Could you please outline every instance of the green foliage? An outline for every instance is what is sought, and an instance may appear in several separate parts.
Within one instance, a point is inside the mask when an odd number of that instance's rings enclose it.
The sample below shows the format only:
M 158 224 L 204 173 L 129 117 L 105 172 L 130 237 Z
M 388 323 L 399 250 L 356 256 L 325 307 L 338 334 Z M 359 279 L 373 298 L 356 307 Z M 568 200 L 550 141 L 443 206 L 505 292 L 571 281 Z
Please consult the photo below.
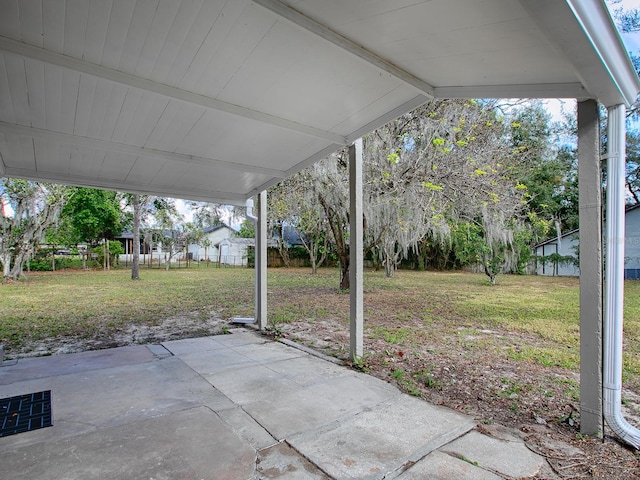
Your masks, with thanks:
M 69 232 L 75 243 L 88 242 L 95 246 L 100 239 L 112 239 L 122 233 L 123 229 L 129 225 L 131 219 L 122 212 L 118 192 L 88 188 L 78 188 L 63 210 L 63 216 L 69 222 Z
M 119 255 L 124 254 L 124 248 L 121 242 L 117 241 L 109 241 L 108 246 L 109 262 L 111 266 L 117 266 L 119 262 L 118 261 Z M 103 265 L 105 258 L 105 244 L 92 247 L 91 251 L 96 257 L 97 265 Z
M 36 255 L 28 263 L 27 270 L 36 272 L 37 271 L 54 271 L 54 261 L 55 263 L 55 269 L 58 270 L 69 268 L 77 268 L 80 263 L 79 259 L 69 256 L 56 255 L 54 260 L 54 255 L 55 249 L 51 248 L 46 249 L 38 249 Z
M 245 219 L 242 223 L 239 230 L 236 234 L 237 237 L 242 238 L 255 238 L 255 226 L 253 222 L 249 220 Z

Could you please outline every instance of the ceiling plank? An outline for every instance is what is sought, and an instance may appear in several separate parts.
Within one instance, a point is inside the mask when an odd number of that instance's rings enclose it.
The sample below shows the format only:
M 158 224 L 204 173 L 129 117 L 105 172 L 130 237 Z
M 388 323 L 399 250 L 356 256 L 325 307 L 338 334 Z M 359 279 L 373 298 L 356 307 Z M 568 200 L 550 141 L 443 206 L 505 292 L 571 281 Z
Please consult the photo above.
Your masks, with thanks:
M 346 144 L 346 139 L 340 135 L 258 111 L 225 102 L 167 85 L 162 84 L 113 69 L 105 67 L 13 40 L 0 35 L 0 50 L 7 53 L 30 58 L 79 72 L 171 98 L 249 119 L 335 143 Z
M 428 83 L 379 56 L 322 24 L 308 17 L 278 0 L 253 0 L 253 3 L 257 4 L 281 17 L 331 43 L 411 86 L 430 98 L 434 97 L 433 87 Z
M 63 143 L 69 143 L 75 145 L 98 149 L 102 151 L 115 152 L 132 155 L 156 158 L 191 164 L 207 166 L 215 166 L 242 172 L 266 175 L 279 178 L 283 178 L 287 176 L 286 172 L 279 170 L 209 158 L 176 153 L 135 146 L 102 140 L 25 126 L 15 125 L 0 121 L 0 132 L 4 133 L 37 138 L 44 138 Z

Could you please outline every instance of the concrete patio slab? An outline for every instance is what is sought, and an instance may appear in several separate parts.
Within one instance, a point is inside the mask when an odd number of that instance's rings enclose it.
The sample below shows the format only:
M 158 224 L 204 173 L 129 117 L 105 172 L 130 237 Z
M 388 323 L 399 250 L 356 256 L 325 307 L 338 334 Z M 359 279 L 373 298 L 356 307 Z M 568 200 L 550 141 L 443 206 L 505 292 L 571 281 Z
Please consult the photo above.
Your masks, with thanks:
M 259 362 L 237 352 L 230 348 L 222 348 L 218 350 L 202 351 L 177 356 L 187 365 L 199 374 L 204 376 L 216 374 L 229 369 L 242 367 L 243 368 L 251 368 L 259 365 Z
M 284 439 L 301 432 L 318 428 L 346 418 L 369 408 L 398 397 L 401 393 L 395 388 L 380 380 L 353 372 L 350 376 L 332 379 L 290 392 L 281 392 L 276 387 L 259 399 L 247 404 L 241 404 L 245 410 L 279 440 Z M 241 403 L 223 389 L 221 390 L 236 402 Z
M 314 479 L 448 478 L 443 472 L 452 472 L 451 478 L 492 478 L 490 471 L 505 477 L 530 473 L 538 464 L 536 459 L 525 468 L 509 469 L 504 465 L 517 456 L 525 457 L 522 443 L 512 436 L 495 438 L 471 430 L 475 424 L 469 417 L 403 394 L 385 381 L 345 368 L 242 328 L 232 335 L 165 342 L 160 346 L 137 346 L 53 357 L 34 358 L 0 369 L 0 398 L 45 390 L 52 390 L 54 426 L 0 438 L 1 478 L 134 479 L 212 478 L 229 480 Z M 479 468 L 459 458 L 478 462 Z
M 0 385 L 7 385 L 19 381 L 48 377 L 54 375 L 61 375 L 113 367 L 142 363 L 153 360 L 157 357 L 150 349 L 142 345 L 136 345 L 104 350 L 89 351 L 72 354 L 55 355 L 46 357 L 20 358 L 15 365 L 9 365 L 13 362 L 5 362 L 7 366 L 0 368 Z
M 416 462 L 434 450 L 464 434 L 475 426 L 473 419 L 459 414 L 452 410 L 428 404 L 417 398 L 401 395 L 392 402 L 376 406 L 339 423 L 335 427 L 323 432 L 307 431 L 287 439 L 293 447 L 334 478 L 388 478 L 389 474 L 403 470 L 408 465 Z
M 343 377 L 352 374 L 352 371 L 342 366 L 327 362 L 319 362 L 316 357 L 306 355 L 291 360 L 269 363 L 268 368 L 301 386 L 307 386 L 333 378 Z
M 257 466 L 257 472 L 259 480 L 330 480 L 330 478 L 322 472 L 314 465 L 291 448 L 285 441 L 269 448 L 260 451 Z
M 435 480 L 502 480 L 502 477 L 482 469 L 474 465 L 467 461 L 461 460 L 441 452 L 435 451 L 397 477 L 397 480 L 422 480 L 426 479 Z
M 482 434 L 476 431 L 472 431 L 441 449 L 444 452 L 465 459 L 484 469 L 498 473 L 508 478 L 532 478 L 542 470 L 546 463 L 545 459 L 528 449 L 523 442 L 515 437 L 509 440 L 501 439 Z
M 215 339 L 215 337 L 200 337 L 198 338 L 191 338 L 171 341 L 162 343 L 162 346 L 175 355 L 179 355 L 212 350 L 226 347 Z
M 235 406 L 234 408 L 223 410 L 218 412 L 219 417 L 243 440 L 256 450 L 261 450 L 272 446 L 278 442 L 272 436 L 240 407 Z
M 212 412 L 203 406 L 187 410 L 114 427 L 53 442 L 34 444 L 12 449 L 1 456 L 3 478 L 38 480 L 63 479 L 157 480 L 184 479 L 249 479 L 254 474 L 256 451 L 242 441 Z
M 283 394 L 292 394 L 299 390 L 300 386 L 291 380 L 267 367 L 262 365 L 257 365 L 250 368 L 238 368 L 228 369 L 213 375 L 203 375 L 203 377 L 217 389 L 224 393 L 228 398 L 232 398 L 235 403 L 241 405 L 246 405 L 253 402 L 257 399 L 262 402 L 271 401 L 277 401 Z
M 2 396 L 7 397 L 45 390 L 51 390 L 54 427 L 42 429 L 37 436 L 41 441 L 46 442 L 152 417 L 226 399 L 222 394 L 214 389 L 198 375 L 177 358 L 171 357 L 160 361 L 154 360 L 130 365 L 88 370 L 77 373 L 11 383 L 2 387 Z M 11 442 L 0 439 L 0 452 L 4 451 L 7 443 L 20 443 L 31 440 L 21 434 L 11 438 Z M 45 366 L 50 357 L 41 357 L 39 361 L 51 372 L 51 368 Z M 120 352 L 114 352 L 114 363 L 118 362 L 116 358 Z

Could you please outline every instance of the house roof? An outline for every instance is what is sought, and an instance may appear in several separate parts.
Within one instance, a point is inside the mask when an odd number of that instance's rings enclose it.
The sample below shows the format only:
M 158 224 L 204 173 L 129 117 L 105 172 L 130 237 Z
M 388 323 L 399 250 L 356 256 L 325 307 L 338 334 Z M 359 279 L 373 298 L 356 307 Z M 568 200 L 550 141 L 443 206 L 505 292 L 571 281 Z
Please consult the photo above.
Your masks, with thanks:
M 600 100 L 604 105 L 629 104 L 635 100 L 640 84 L 602 0 L 376 0 L 245 0 L 173 1 L 53 0 L 41 2 L 5 0 L 0 17 L 0 175 L 242 205 L 248 198 L 431 98 L 560 97 Z
M 231 245 L 238 245 L 251 246 L 251 247 L 255 246 L 255 238 L 245 238 L 233 237 L 231 238 L 227 238 L 220 241 L 217 245 L 218 246 L 223 243 Z M 272 239 L 267 239 L 267 246 L 270 248 L 277 248 L 278 244 L 276 240 Z
M 575 229 L 561 235 L 547 240 L 543 242 L 541 242 L 533 246 L 534 249 L 550 244 L 556 243 L 560 237 L 560 239 L 563 239 L 579 232 L 579 229 Z
M 574 234 L 579 233 L 579 228 L 565 233 L 559 236 L 554 237 L 543 242 L 541 242 L 533 246 L 534 249 L 545 245 L 550 244 L 557 242 L 559 238 L 562 239 Z M 640 208 L 640 204 L 629 206 L 625 208 L 625 214 Z
M 230 230 L 235 231 L 234 229 L 225 224 L 219 224 L 207 227 L 203 228 L 203 233 L 206 234 L 214 232 L 224 228 L 226 228 Z

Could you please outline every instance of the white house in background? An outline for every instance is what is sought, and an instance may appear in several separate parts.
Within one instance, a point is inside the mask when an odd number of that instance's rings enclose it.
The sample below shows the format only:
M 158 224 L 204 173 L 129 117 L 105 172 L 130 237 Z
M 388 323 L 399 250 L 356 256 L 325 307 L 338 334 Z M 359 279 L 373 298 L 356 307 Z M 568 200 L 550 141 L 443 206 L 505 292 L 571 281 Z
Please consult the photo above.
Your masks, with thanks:
M 222 265 L 244 266 L 248 264 L 248 256 L 249 250 L 255 247 L 255 238 L 232 238 L 223 239 L 218 245 L 218 249 L 219 253 L 218 262 Z M 279 243 L 274 239 L 267 239 L 267 247 L 270 249 L 277 249 Z
M 218 245 L 218 262 L 222 265 L 232 265 L 236 266 L 243 265 L 247 265 L 248 260 L 247 256 L 249 247 L 255 247 L 255 239 L 249 238 L 224 238 Z
M 188 252 L 193 260 L 200 261 L 205 261 L 218 262 L 220 259 L 219 245 L 223 240 L 233 238 L 237 232 L 230 227 L 224 224 L 208 227 L 204 229 L 202 239 L 199 244 L 190 244 L 188 247 Z
M 625 216 L 625 244 L 624 271 L 626 279 L 640 279 L 640 205 L 636 205 L 626 209 Z M 547 257 L 555 253 L 561 256 L 572 256 L 578 259 L 579 235 L 579 230 L 574 230 L 563 235 L 539 244 L 534 247 L 536 256 L 541 257 Z M 536 265 L 536 274 L 552 276 L 579 276 L 580 272 L 578 267 L 570 264 L 549 262 L 543 263 L 538 261 Z

